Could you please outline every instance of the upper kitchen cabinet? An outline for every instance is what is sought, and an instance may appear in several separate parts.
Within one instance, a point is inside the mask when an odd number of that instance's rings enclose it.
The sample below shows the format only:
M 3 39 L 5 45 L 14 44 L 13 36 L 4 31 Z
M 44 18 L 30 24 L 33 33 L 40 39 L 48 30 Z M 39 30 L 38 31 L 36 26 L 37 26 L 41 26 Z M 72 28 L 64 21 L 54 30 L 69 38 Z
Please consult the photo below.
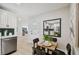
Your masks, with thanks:
M 7 15 L 8 17 L 7 27 L 12 28 L 18 27 L 17 26 L 17 17 L 11 14 L 12 15 Z
M 1 27 L 5 28 L 7 23 L 7 18 L 6 13 L 5 13 L 1 11 L 0 12 L 0 27 L 3 28 Z
M 17 26 L 17 16 L 14 14 L 5 10 L 0 9 L 0 28 L 16 28 Z

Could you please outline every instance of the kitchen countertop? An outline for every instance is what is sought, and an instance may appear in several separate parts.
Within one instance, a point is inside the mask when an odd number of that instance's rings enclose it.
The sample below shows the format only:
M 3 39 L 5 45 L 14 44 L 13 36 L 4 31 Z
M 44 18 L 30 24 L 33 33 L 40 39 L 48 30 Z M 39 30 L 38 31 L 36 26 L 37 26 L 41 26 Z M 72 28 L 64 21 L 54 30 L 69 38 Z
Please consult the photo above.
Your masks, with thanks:
M 0 37 L 0 39 L 10 38 L 13 37 L 17 37 L 17 35 L 14 35 L 10 36 L 4 36 Z

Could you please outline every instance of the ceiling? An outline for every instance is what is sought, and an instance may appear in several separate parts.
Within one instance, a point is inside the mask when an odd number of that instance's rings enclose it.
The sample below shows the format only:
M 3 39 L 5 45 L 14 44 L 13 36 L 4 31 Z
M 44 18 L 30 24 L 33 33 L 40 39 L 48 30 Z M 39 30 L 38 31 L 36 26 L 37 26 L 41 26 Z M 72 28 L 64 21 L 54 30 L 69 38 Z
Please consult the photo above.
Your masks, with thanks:
M 29 17 L 37 15 L 50 11 L 58 9 L 69 5 L 68 3 L 0 3 L 0 7 L 2 7 L 2 8 L 13 12 L 19 15 Z

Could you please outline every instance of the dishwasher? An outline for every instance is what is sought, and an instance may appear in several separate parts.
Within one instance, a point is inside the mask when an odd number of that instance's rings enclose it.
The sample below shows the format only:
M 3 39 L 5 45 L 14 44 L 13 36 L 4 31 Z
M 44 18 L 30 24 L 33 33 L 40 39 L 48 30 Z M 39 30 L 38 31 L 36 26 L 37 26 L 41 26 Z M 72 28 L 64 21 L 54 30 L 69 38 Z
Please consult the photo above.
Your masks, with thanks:
M 1 53 L 2 55 L 9 54 L 16 51 L 17 49 L 17 37 L 8 37 L 10 38 L 5 38 L 1 40 L 1 44 L 2 42 L 1 47 Z

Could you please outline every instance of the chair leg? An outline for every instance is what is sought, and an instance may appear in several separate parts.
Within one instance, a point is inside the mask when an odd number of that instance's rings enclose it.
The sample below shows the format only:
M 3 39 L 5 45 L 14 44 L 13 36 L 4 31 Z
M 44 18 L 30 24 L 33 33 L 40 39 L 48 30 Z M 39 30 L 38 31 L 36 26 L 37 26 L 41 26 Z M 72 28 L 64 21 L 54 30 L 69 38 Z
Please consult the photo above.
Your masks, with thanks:
M 35 49 L 32 53 L 34 56 L 36 53 Z

